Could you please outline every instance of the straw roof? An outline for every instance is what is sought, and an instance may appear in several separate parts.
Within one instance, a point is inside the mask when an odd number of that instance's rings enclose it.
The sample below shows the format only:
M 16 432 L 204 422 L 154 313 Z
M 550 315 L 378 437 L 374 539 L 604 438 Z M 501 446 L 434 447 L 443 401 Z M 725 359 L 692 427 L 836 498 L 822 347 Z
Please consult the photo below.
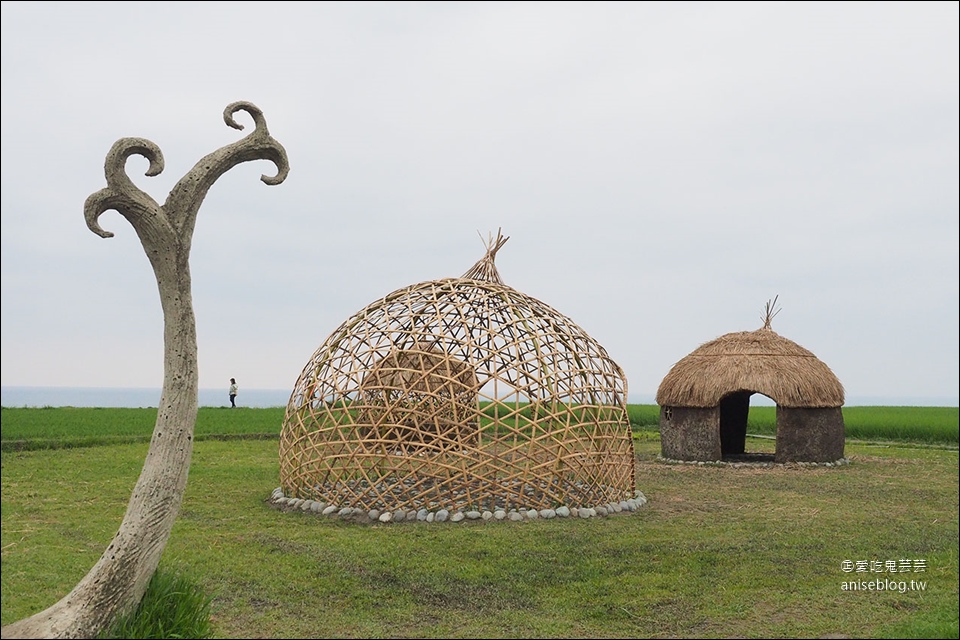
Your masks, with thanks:
M 450 358 L 437 345 L 418 342 L 408 349 L 394 349 L 371 369 L 360 385 L 361 389 L 368 394 L 375 394 L 382 390 L 401 390 L 406 393 L 413 393 L 449 397 L 466 394 L 475 395 L 480 389 L 475 371 L 465 363 L 455 358 Z
M 834 373 L 810 351 L 773 331 L 769 323 L 776 314 L 768 301 L 763 327 L 755 331 L 729 333 L 704 344 L 676 363 L 660 384 L 656 397 L 657 405 L 707 408 L 717 406 L 722 398 L 731 393 L 742 391 L 758 392 L 773 399 L 779 406 L 797 408 L 820 408 L 839 407 L 844 404 L 844 389 Z

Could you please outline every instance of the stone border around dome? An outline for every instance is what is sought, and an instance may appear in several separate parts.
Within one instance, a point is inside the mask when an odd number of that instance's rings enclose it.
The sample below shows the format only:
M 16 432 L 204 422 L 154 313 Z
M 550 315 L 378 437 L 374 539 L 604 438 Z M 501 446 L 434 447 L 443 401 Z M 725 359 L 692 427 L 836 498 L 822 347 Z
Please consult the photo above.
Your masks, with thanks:
M 801 468 L 814 467 L 838 467 L 851 464 L 851 460 L 845 457 L 831 462 L 805 462 L 801 461 L 791 462 L 768 462 L 728 461 L 721 460 L 717 461 L 690 461 L 665 458 L 658 455 L 655 460 L 661 463 L 673 465 L 675 464 L 699 466 L 728 467 L 739 468 L 743 467 L 752 468 L 770 468 L 777 467 L 786 468 L 797 467 Z
M 646 496 L 639 490 L 635 491 L 635 497 L 615 503 L 610 503 L 594 507 L 572 507 L 560 506 L 555 509 L 518 509 L 489 511 L 440 509 L 435 511 L 425 509 L 385 511 L 364 509 L 337 505 L 308 499 L 290 498 L 283 495 L 282 487 L 275 488 L 267 501 L 275 508 L 290 511 L 310 512 L 319 515 L 362 522 L 386 524 L 392 522 L 433 522 L 500 521 L 520 522 L 540 519 L 569 518 L 587 519 L 635 512 L 648 503 Z

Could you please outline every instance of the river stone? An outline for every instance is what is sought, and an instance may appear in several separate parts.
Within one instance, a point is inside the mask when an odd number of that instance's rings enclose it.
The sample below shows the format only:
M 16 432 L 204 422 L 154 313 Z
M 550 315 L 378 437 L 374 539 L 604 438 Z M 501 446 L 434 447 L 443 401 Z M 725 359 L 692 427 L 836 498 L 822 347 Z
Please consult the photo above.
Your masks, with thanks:
M 338 506 L 336 505 L 328 505 L 327 507 L 323 509 L 322 514 L 326 516 L 331 514 L 339 510 Z
M 525 512 L 526 517 L 530 519 L 534 519 L 538 518 L 539 514 L 538 513 L 535 509 L 530 509 Z
M 539 513 L 540 517 L 547 519 L 551 519 L 557 516 L 557 512 L 553 509 L 548 508 L 542 509 Z
M 451 515 L 450 520 L 452 522 L 458 522 L 463 521 L 465 517 L 463 513 L 464 512 L 458 511 Z
M 465 517 L 471 520 L 475 520 L 480 518 L 481 517 L 481 513 L 480 512 L 475 510 L 471 510 L 471 511 L 466 512 Z
M 372 520 L 377 520 L 380 516 L 381 515 L 379 510 L 375 509 L 371 509 L 368 513 L 368 517 Z
M 495 511 L 493 515 L 496 520 L 502 520 L 507 517 L 505 516 L 507 515 L 505 511 L 501 509 L 499 509 Z
M 432 512 L 428 512 L 425 519 L 427 523 L 430 523 L 434 522 L 435 518 L 435 514 Z
M 567 506 L 563 505 L 556 509 L 557 516 L 562 517 L 567 517 L 571 515 L 570 509 Z
M 378 519 L 380 522 L 385 523 L 390 522 L 392 518 L 392 514 L 388 511 L 380 515 Z
M 518 512 L 510 512 L 509 517 L 510 521 L 522 521 L 523 519 L 523 515 L 522 515 Z
M 449 516 L 449 512 L 445 509 L 441 509 L 436 513 L 435 520 L 438 522 L 443 522 L 447 520 Z
M 488 510 L 484 510 L 481 515 L 482 519 L 486 521 L 489 520 L 493 517 L 493 513 Z
M 422 508 L 417 512 L 417 520 L 420 521 L 426 521 L 429 513 L 428 509 Z

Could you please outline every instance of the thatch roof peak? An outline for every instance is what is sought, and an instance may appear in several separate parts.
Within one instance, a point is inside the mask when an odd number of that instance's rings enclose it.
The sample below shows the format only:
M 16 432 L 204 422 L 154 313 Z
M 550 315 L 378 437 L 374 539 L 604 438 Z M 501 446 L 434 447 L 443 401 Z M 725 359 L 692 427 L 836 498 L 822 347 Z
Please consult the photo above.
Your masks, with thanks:
M 783 407 L 841 407 L 844 402 L 844 388 L 832 371 L 810 351 L 771 330 L 769 321 L 775 314 L 772 304 L 768 302 L 764 325 L 759 330 L 729 333 L 703 344 L 674 365 L 659 387 L 656 400 L 660 406 L 716 407 L 724 396 L 740 391 L 753 391 L 767 396 Z
M 509 238 L 503 236 L 499 228 L 495 240 L 491 234 L 488 234 L 488 239 L 484 242 L 486 250 L 485 255 L 466 272 L 460 277 L 471 279 L 482 280 L 499 284 L 504 284 L 495 265 L 495 258 L 496 254 Z
M 777 294 L 772 301 L 768 300 L 765 306 L 764 314 L 761 318 L 763 322 L 762 329 L 772 329 L 772 319 L 779 313 L 781 309 L 775 309 L 778 297 Z

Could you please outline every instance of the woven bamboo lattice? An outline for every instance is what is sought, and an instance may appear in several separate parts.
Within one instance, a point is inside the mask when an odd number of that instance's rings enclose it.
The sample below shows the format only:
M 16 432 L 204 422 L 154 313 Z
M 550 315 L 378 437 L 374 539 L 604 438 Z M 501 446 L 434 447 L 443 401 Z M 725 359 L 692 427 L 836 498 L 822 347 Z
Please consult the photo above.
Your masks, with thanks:
M 627 379 L 602 347 L 571 320 L 545 304 L 502 283 L 493 259 L 508 237 L 489 238 L 486 255 L 463 276 L 420 283 L 398 290 L 367 306 L 338 327 L 307 363 L 295 386 L 286 410 L 280 441 L 280 476 L 284 495 L 366 510 L 546 509 L 561 506 L 591 507 L 629 499 L 635 495 L 634 454 L 626 407 Z

